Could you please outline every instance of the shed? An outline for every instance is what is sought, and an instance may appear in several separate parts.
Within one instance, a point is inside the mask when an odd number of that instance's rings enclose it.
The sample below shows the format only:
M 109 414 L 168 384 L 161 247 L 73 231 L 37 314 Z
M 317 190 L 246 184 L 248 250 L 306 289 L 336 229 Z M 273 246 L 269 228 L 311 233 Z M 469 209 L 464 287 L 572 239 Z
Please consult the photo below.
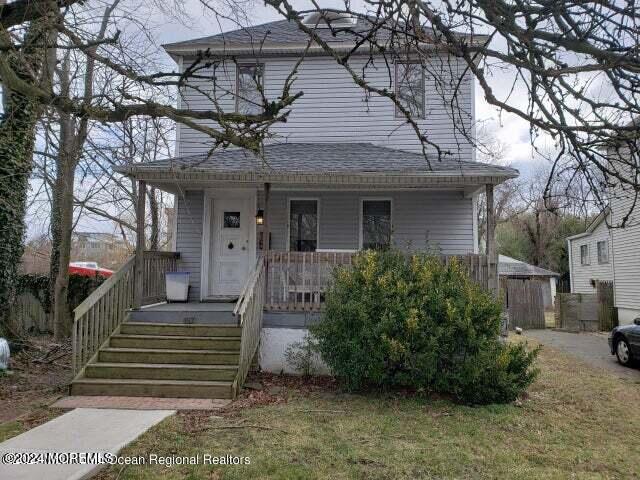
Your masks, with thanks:
M 543 284 L 543 296 L 545 309 L 549 309 L 553 308 L 556 291 L 557 280 L 560 275 L 558 273 L 536 266 L 532 265 L 505 255 L 499 255 L 498 274 L 500 278 L 513 278 L 526 279 L 538 281 Z

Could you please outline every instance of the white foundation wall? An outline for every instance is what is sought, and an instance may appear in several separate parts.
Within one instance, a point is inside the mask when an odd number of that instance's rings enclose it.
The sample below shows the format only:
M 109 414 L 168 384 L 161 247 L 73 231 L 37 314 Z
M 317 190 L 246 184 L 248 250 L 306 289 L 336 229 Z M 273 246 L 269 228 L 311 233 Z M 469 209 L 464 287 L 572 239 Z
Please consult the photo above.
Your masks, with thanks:
M 262 328 L 261 341 L 259 349 L 259 363 L 261 370 L 278 374 L 282 372 L 290 374 L 299 374 L 300 372 L 295 371 L 292 366 L 287 363 L 285 356 L 285 352 L 290 345 L 299 342 L 303 342 L 308 333 L 308 329 L 298 328 Z M 315 374 L 330 374 L 329 370 L 327 366 L 317 355 L 314 360 Z
M 634 309 L 622 308 L 618 307 L 618 324 L 623 325 L 632 324 L 635 318 L 640 318 L 640 309 Z

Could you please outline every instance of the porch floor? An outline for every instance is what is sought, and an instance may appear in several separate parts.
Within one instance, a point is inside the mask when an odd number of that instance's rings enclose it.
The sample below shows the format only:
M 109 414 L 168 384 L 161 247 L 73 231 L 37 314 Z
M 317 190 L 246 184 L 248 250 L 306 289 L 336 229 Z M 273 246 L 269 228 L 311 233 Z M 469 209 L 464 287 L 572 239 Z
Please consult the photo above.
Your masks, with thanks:
M 187 303 L 165 303 L 146 306 L 138 310 L 130 310 L 126 321 L 133 322 L 169 323 L 178 324 L 224 324 L 229 325 L 238 323 L 232 313 L 236 303 L 185 302 Z
M 140 309 L 145 311 L 172 312 L 178 311 L 181 312 L 209 312 L 213 311 L 218 312 L 232 312 L 235 306 L 235 302 L 224 302 L 226 303 L 218 302 L 215 303 L 211 302 L 175 302 L 169 303 L 156 304 L 143 307 Z

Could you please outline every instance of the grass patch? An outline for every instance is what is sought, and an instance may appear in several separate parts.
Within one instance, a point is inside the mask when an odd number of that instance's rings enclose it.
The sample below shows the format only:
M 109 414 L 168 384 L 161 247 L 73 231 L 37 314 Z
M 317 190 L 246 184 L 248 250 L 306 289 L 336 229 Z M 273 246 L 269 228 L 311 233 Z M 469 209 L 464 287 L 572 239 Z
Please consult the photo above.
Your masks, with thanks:
M 640 431 L 640 383 L 621 379 L 591 367 L 550 348 L 544 348 L 538 363 L 541 373 L 525 400 L 509 405 L 493 405 L 474 408 L 436 399 L 428 400 L 389 395 L 348 395 L 337 392 L 288 390 L 286 402 L 230 411 L 221 417 L 206 414 L 184 413 L 165 420 L 126 449 L 124 455 L 165 455 L 190 456 L 207 454 L 249 456 L 251 464 L 247 466 L 222 466 L 202 465 L 110 467 L 98 476 L 103 479 L 318 479 L 508 478 L 513 479 L 549 478 L 636 478 L 640 463 L 640 451 L 636 440 Z

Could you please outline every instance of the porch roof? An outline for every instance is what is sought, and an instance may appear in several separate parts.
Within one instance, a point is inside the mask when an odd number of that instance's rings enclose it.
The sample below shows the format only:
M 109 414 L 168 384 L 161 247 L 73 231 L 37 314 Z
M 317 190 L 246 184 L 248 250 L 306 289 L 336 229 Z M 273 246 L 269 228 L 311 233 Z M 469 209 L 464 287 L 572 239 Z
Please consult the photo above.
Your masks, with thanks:
M 453 184 L 469 185 L 478 184 L 499 184 L 507 179 L 517 177 L 520 173 L 512 168 L 475 162 L 461 161 L 447 156 L 426 159 L 422 154 L 398 150 L 366 143 L 319 144 L 315 143 L 283 143 L 266 145 L 262 157 L 243 149 L 229 149 L 215 152 L 211 155 L 200 155 L 167 159 L 115 168 L 118 172 L 142 180 L 161 182 L 180 181 L 213 181 L 260 182 L 309 184 L 405 184 L 410 185 Z

